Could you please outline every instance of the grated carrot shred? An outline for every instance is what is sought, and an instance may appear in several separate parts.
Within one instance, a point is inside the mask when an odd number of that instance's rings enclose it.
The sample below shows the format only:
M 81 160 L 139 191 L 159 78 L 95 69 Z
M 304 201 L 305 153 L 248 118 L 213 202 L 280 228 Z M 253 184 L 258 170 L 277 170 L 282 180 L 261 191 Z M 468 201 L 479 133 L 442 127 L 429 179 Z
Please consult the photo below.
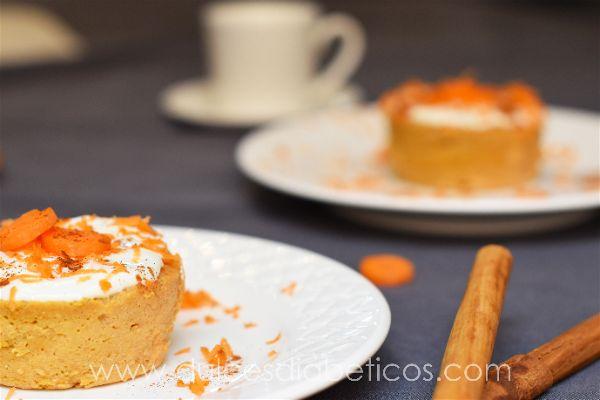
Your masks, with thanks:
M 99 282 L 99 284 L 103 292 L 107 292 L 111 289 L 112 285 L 108 279 L 101 279 Z
M 245 329 L 249 329 L 253 328 L 257 326 L 257 324 L 252 322 L 247 322 L 249 323 L 244 323 L 244 327 Z
M 207 324 L 212 324 L 218 321 L 217 320 L 217 319 L 210 315 L 206 315 L 204 318 L 204 322 Z
M 198 324 L 199 320 L 197 319 L 192 319 L 183 324 L 184 327 L 189 327 Z
M 232 349 L 228 342 L 225 338 L 222 338 L 219 344 L 215 345 L 211 351 L 206 347 L 201 347 L 200 349 L 203 356 L 207 362 L 211 365 L 216 367 L 220 366 L 224 366 L 230 361 L 239 359 L 240 357 L 234 354 Z
M 275 338 L 268 340 L 265 342 L 267 345 L 271 345 L 276 343 L 280 340 L 282 336 L 281 332 L 279 332 Z
M 240 305 L 236 305 L 234 306 L 229 308 L 225 308 L 224 311 L 224 313 L 232 316 L 232 318 L 237 319 L 239 316 L 239 312 L 241 308 L 241 306 Z
M 174 355 L 179 355 L 188 353 L 192 350 L 191 349 L 190 347 L 185 347 L 187 348 L 183 348 L 175 352 Z
M 298 284 L 294 281 L 292 281 L 289 285 L 281 289 L 281 292 L 286 295 L 291 296 L 293 295 L 297 285 Z
M 184 293 L 181 308 L 184 309 L 198 309 L 206 307 L 215 307 L 220 304 L 207 292 L 203 290 L 196 292 L 186 291 Z
M 194 379 L 190 383 L 186 383 L 180 379 L 177 380 L 177 387 L 187 387 L 193 394 L 198 396 L 203 394 L 205 390 L 206 386 L 210 385 L 210 381 L 203 379 L 201 379 L 197 371 L 192 368 L 190 362 L 184 362 L 176 367 L 175 371 L 176 373 L 182 369 L 188 368 L 193 370 L 194 375 Z

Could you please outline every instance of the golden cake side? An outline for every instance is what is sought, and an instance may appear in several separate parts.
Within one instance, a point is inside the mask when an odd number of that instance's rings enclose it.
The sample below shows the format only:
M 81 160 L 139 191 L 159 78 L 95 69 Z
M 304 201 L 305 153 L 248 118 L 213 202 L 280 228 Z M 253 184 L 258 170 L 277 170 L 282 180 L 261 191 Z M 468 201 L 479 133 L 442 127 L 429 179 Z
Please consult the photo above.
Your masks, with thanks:
M 178 310 L 183 288 L 179 261 L 163 268 L 156 282 L 148 286 L 139 285 L 105 298 L 87 299 L 74 302 L 58 302 L 0 301 L 0 385 L 25 389 L 64 389 L 74 387 L 90 387 L 131 379 L 159 367 L 165 359 L 176 314 Z
M 0 230 L 0 317 L 0 385 L 27 389 L 65 389 L 73 387 L 90 387 L 132 379 L 158 368 L 166 357 L 172 331 L 183 293 L 183 273 L 179 256 L 171 254 L 159 234 L 148 225 L 148 219 L 138 217 L 106 218 L 87 216 L 63 220 L 49 218 L 48 210 L 33 210 L 11 223 L 13 228 Z
M 464 189 L 486 189 L 520 185 L 537 176 L 540 154 L 540 135 L 542 124 L 542 107 L 533 91 L 520 84 L 497 87 L 482 86 L 469 79 L 461 78 L 457 80 L 432 85 L 416 82 L 410 82 L 384 95 L 380 103 L 389 121 L 389 142 L 391 167 L 398 177 L 416 183 L 443 188 Z M 425 118 L 415 118 L 415 110 L 430 110 L 429 121 Z

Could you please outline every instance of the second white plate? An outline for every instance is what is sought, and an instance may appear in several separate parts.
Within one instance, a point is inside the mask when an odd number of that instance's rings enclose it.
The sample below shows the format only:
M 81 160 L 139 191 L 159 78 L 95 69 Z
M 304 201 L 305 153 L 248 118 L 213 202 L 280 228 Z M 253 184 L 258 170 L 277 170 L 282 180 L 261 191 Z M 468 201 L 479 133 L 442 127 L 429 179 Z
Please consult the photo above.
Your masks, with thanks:
M 342 207 L 344 212 L 361 213 L 360 218 L 378 224 L 382 220 L 410 215 L 455 217 L 506 216 L 538 216 L 549 213 L 590 211 L 600 206 L 600 196 L 598 192 L 600 117 L 595 113 L 555 107 L 551 107 L 543 138 L 544 156 L 543 170 L 537 180 L 525 188 L 480 193 L 462 194 L 441 193 L 398 180 L 393 175 L 381 157 L 387 138 L 386 122 L 376 107 L 364 106 L 313 113 L 275 123 L 250 133 L 238 145 L 236 157 L 239 168 L 252 179 L 270 188 L 298 196 Z M 492 233 L 509 233 L 519 228 L 512 224 Z M 431 224 L 424 231 L 441 230 Z M 549 228 L 546 223 L 539 226 Z

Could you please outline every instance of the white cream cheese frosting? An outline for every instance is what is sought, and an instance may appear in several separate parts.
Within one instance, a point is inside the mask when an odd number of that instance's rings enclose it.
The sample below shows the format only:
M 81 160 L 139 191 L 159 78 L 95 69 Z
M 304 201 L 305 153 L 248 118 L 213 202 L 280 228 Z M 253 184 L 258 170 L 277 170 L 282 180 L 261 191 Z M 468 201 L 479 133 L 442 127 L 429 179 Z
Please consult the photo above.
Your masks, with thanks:
M 45 278 L 27 266 L 32 262 L 25 254 L 4 252 L 0 251 L 0 282 L 8 280 L 8 284 L 0 285 L 0 299 L 21 301 L 74 301 L 90 298 L 106 297 L 138 284 L 147 284 L 157 279 L 164 264 L 162 251 L 167 249 L 160 235 L 152 230 L 142 229 L 134 224 L 122 224 L 119 218 L 107 218 L 92 216 L 83 216 L 59 221 L 58 227 L 75 229 L 83 223 L 97 233 L 111 235 L 111 249 L 108 253 L 84 258 L 73 274 L 60 257 L 50 255 L 43 258 L 44 262 L 51 267 L 52 278 Z
M 478 131 L 482 131 L 492 129 L 510 129 L 516 126 L 523 126 L 530 123 L 528 115 L 521 113 L 508 114 L 498 109 L 484 106 L 472 106 L 432 105 L 418 104 L 409 108 L 408 113 L 408 118 L 414 123 L 438 127 L 450 127 Z

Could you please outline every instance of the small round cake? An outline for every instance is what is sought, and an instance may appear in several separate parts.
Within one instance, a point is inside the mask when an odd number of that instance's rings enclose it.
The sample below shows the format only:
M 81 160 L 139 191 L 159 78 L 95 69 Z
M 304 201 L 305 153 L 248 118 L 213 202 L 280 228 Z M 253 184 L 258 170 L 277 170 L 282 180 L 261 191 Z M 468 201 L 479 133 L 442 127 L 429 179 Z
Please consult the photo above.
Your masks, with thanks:
M 59 220 L 51 208 L 42 211 L 33 210 L 12 221 L 5 221 L 0 232 L 0 385 L 25 389 L 65 389 L 73 387 L 90 387 L 132 379 L 158 368 L 165 359 L 175 318 L 179 308 L 183 291 L 183 275 L 179 256 L 170 253 L 160 234 L 149 225 L 149 219 L 137 216 L 104 218 L 91 215 Z
M 533 89 L 525 84 L 515 83 L 499 86 L 481 84 L 467 76 L 431 84 L 418 81 L 409 81 L 384 94 L 380 101 L 380 106 L 388 118 L 390 127 L 390 141 L 389 150 L 391 166 L 399 177 L 408 181 L 440 188 L 463 189 L 488 189 L 520 185 L 537 176 L 540 153 L 539 139 L 543 121 L 544 109 L 541 101 Z

